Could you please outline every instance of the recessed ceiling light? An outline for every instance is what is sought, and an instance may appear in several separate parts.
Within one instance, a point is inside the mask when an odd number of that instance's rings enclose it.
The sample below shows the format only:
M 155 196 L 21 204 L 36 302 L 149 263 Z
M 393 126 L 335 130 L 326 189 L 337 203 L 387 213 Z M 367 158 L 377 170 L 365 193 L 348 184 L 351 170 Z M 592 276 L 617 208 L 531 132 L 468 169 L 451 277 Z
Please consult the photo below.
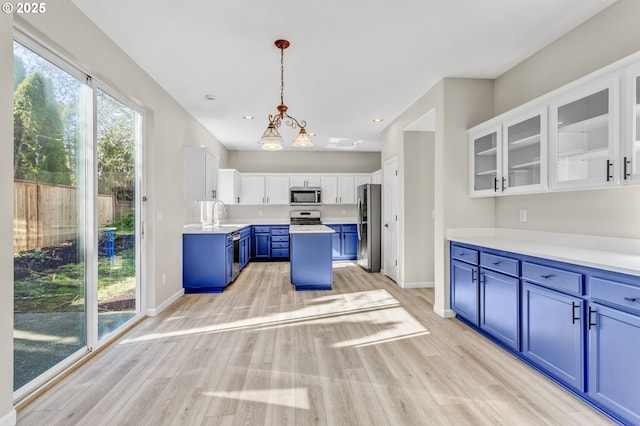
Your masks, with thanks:
M 374 118 L 372 121 L 375 123 L 379 123 L 383 122 L 384 119 L 382 118 Z
M 215 95 L 210 94 L 206 94 L 204 97 L 206 100 L 211 101 L 215 101 L 216 98 Z
M 253 120 L 254 118 L 254 117 L 250 115 L 247 115 L 243 116 L 243 119 L 246 120 Z
M 361 144 L 362 142 L 362 140 L 358 140 L 353 142 L 352 141 L 352 146 L 356 146 Z

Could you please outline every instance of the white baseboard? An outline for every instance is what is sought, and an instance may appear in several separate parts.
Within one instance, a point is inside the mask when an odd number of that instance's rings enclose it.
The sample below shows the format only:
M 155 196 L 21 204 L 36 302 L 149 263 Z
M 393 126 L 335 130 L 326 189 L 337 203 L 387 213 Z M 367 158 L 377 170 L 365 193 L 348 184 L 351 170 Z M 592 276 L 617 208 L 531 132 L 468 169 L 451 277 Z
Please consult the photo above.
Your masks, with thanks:
M 456 313 L 450 309 L 443 309 L 439 307 L 434 305 L 434 309 L 433 309 L 436 314 L 444 318 L 451 318 L 455 317 Z
M 0 426 L 15 426 L 17 422 L 17 416 L 16 411 L 17 410 L 13 409 L 8 413 L 0 418 Z
M 432 288 L 436 285 L 433 281 L 425 282 L 427 281 L 423 282 L 397 282 L 398 286 L 404 289 L 425 288 Z
M 180 290 L 166 300 L 157 307 L 155 308 L 151 308 L 147 309 L 147 315 L 151 317 L 157 316 L 161 312 L 173 303 L 184 294 L 184 289 L 180 289 Z

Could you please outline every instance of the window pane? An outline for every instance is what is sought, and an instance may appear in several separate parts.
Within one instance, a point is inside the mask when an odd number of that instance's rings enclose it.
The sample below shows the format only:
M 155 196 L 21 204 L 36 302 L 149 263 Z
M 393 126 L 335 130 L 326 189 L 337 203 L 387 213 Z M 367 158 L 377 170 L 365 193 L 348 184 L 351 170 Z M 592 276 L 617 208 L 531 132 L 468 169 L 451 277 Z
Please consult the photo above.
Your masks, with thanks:
M 19 44 L 14 42 L 14 304 L 14 388 L 18 389 L 73 353 L 86 345 L 85 330 L 85 276 L 83 228 L 85 206 L 83 168 L 79 166 L 83 157 L 84 125 L 82 121 L 84 84 L 76 78 Z
M 137 257 L 136 242 L 136 149 L 137 113 L 99 89 L 97 95 L 98 221 L 99 248 L 98 279 L 98 336 L 100 339 L 136 315 L 136 261 Z

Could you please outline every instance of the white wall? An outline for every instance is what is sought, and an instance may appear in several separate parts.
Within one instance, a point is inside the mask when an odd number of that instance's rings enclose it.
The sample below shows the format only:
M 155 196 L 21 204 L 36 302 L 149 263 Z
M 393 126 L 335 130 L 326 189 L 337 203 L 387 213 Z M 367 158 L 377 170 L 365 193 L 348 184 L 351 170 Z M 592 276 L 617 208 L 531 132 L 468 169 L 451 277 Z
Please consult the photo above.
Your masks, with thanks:
M 415 287 L 434 286 L 434 221 L 432 215 L 435 205 L 434 195 L 435 191 L 434 172 L 435 132 L 426 132 L 406 131 L 404 135 L 404 147 L 403 154 L 406 180 L 404 186 L 406 192 L 405 203 L 405 221 L 412 224 L 407 230 L 402 241 L 404 257 L 400 259 L 402 275 L 401 285 L 406 288 Z
M 415 216 L 409 210 L 412 203 L 418 202 L 408 190 L 411 186 L 413 166 L 407 163 L 407 142 L 404 137 L 404 129 L 435 108 L 436 120 L 434 138 L 434 150 L 433 205 L 435 211 L 433 237 L 435 296 L 434 311 L 443 316 L 449 315 L 448 257 L 446 229 L 452 227 L 495 226 L 494 199 L 469 199 L 468 191 L 467 129 L 493 116 L 493 80 L 445 78 L 439 82 L 404 112 L 383 131 L 383 142 L 382 161 L 395 157 L 399 157 L 398 184 L 398 214 L 399 218 L 398 229 L 400 243 L 398 252 L 399 280 L 404 280 L 411 267 L 407 261 L 410 252 L 417 249 L 402 242 L 411 239 L 411 233 L 429 219 L 428 214 Z M 426 165 L 430 163 L 423 152 L 418 160 Z M 411 277 L 417 280 L 428 280 L 428 275 L 424 272 L 422 277 Z M 425 203 L 429 195 L 419 193 Z
M 223 166 L 227 161 L 227 151 L 171 97 L 68 0 L 58 0 L 47 4 L 46 15 L 22 15 L 0 14 L 0 70 L 11 70 L 13 61 L 12 46 L 14 22 L 50 48 L 80 66 L 89 74 L 118 90 L 143 107 L 146 112 L 146 169 L 147 221 L 148 266 L 144 273 L 143 283 L 148 293 L 147 308 L 156 308 L 182 289 L 181 270 L 181 228 L 185 214 L 183 210 L 190 208 L 182 199 L 183 172 L 182 161 L 182 147 L 188 145 L 205 145 L 219 156 Z M 13 304 L 13 260 L 12 256 L 13 212 L 11 208 L 0 209 L 0 286 L 0 370 L 0 424 L 13 405 L 13 326 L 12 322 Z M 0 82 L 0 114 L 3 124 L 0 128 L 0 185 L 5 201 L 12 192 L 13 91 L 12 80 L 6 72 Z M 163 285 L 159 278 L 165 273 L 168 281 Z
M 637 21 L 640 14 L 640 0 L 620 0 L 610 7 L 502 75 L 495 82 L 495 111 L 496 115 L 544 94 L 640 50 L 640 26 Z M 640 238 L 640 187 L 600 190 L 589 190 L 546 194 L 500 197 L 496 199 L 496 225 L 500 227 L 515 228 L 623 237 Z M 524 225 L 518 221 L 520 209 L 527 209 L 527 221 Z

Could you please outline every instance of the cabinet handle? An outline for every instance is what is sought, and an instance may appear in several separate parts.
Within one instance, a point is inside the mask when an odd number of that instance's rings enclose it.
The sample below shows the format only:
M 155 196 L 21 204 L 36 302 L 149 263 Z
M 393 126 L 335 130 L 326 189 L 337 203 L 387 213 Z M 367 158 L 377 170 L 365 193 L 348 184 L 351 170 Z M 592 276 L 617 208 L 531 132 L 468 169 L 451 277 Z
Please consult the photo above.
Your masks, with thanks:
M 607 178 L 606 181 L 609 182 L 613 177 L 611 174 L 611 168 L 613 165 L 613 163 L 609 160 L 607 160 L 606 171 Z
M 500 261 L 496 261 L 491 263 L 494 265 L 499 265 L 500 263 Z
M 497 192 L 498 190 L 498 180 L 496 176 L 494 179 L 494 192 Z
M 502 177 L 501 182 L 502 191 L 504 192 L 506 188 L 506 178 L 504 177 Z
M 463 256 L 466 254 L 463 252 L 458 253 L 459 256 Z
M 553 275 L 551 274 L 547 274 L 549 275 L 540 275 L 540 277 L 544 279 L 548 279 L 552 277 Z
M 239 205 L 240 201 L 240 197 L 237 197 L 237 202 Z
M 627 157 L 625 155 L 624 160 L 623 167 L 624 171 L 623 176 L 624 174 L 624 180 L 627 180 L 631 175 L 631 174 L 628 170 L 628 166 L 630 166 L 631 162 L 631 160 Z
M 591 308 L 593 307 L 589 307 L 588 318 L 588 330 L 591 330 L 591 327 L 597 325 L 595 322 L 592 322 L 592 314 L 597 312 Z
M 266 197 L 266 204 L 269 204 L 269 197 Z
M 574 302 L 572 302 L 572 324 L 575 324 L 578 319 L 579 321 L 580 317 L 578 315 L 576 318 L 575 310 L 577 307 L 578 309 L 580 305 L 578 303 Z
M 637 298 L 633 297 L 624 297 L 624 300 L 627 301 L 632 302 L 636 302 L 637 300 Z
M 474 269 L 472 269 L 472 283 L 475 283 L 476 281 L 476 272 L 478 272 Z

